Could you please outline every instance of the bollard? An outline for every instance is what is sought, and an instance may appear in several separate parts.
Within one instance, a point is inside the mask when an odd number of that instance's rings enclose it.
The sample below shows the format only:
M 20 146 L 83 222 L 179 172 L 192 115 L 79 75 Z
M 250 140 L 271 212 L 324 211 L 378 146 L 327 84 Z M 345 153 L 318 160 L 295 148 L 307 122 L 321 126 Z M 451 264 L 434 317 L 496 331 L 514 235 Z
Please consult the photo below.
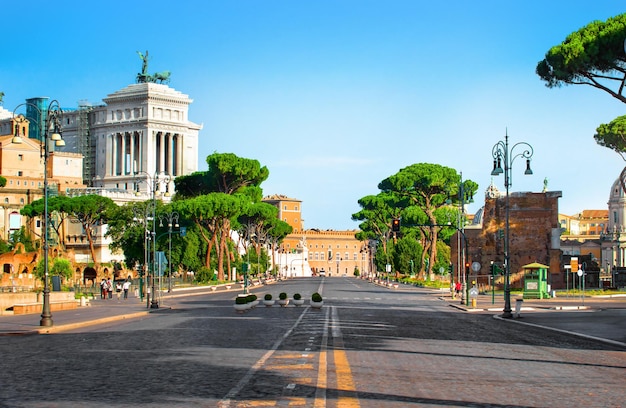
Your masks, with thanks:
M 523 301 L 523 299 L 516 299 L 515 310 L 516 317 L 519 318 L 520 316 L 521 309 Z
M 472 298 L 471 300 L 471 304 L 472 308 L 476 308 L 476 298 Z

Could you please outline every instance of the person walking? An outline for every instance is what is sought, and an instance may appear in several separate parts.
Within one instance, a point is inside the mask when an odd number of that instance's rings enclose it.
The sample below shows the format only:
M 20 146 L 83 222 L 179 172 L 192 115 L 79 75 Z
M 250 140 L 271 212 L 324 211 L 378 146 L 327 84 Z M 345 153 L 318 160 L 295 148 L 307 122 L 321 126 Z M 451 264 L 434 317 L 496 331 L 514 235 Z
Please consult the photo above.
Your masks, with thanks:
M 107 286 L 108 298 L 111 299 L 112 299 L 113 288 L 113 284 L 110 278 L 107 281 Z
M 122 286 L 124 293 L 124 299 L 127 299 L 128 297 L 128 293 L 131 285 L 131 281 L 130 280 L 126 280 Z
M 116 281 L 115 288 L 118 302 L 120 300 L 121 296 L 122 288 L 122 284 L 118 281 L 117 283 Z
M 106 279 L 103 278 L 100 284 L 101 288 L 101 299 L 106 299 L 107 293 L 107 283 Z

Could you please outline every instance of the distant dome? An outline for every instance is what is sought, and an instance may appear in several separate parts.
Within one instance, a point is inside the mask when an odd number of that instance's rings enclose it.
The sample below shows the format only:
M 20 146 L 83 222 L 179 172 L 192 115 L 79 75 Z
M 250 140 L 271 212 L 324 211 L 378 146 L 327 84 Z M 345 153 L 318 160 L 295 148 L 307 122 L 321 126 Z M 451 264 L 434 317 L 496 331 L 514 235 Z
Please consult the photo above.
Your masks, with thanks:
M 609 200 L 610 201 L 617 199 L 623 199 L 624 197 L 624 191 L 622 187 L 620 179 L 621 179 L 621 174 L 614 182 L 611 188 Z M 624 172 L 621 173 L 624 174 Z
M 625 222 L 626 218 L 626 199 L 623 187 L 622 186 L 621 179 L 626 176 L 626 167 L 614 182 L 611 187 L 608 203 L 609 215 L 607 232 L 624 231 L 626 226 Z
M 482 225 L 484 212 L 484 207 L 481 207 L 475 214 L 473 219 L 472 221 L 472 225 Z

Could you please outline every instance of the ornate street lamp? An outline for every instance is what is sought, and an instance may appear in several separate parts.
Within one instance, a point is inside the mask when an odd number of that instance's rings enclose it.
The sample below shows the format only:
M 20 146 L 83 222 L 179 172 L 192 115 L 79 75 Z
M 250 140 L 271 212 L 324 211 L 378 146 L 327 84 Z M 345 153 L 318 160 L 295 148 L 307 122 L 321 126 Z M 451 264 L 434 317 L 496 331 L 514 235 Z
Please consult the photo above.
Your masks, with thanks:
M 168 281 L 168 292 L 171 292 L 172 288 L 172 236 L 173 228 L 179 228 L 179 224 L 178 222 L 179 218 L 179 214 L 176 212 L 169 212 L 164 214 L 159 215 L 160 225 L 158 226 L 163 227 L 163 221 L 165 220 L 167 222 L 168 232 L 167 230 L 168 238 L 168 245 L 169 253 L 168 266 L 169 270 Z
M 50 102 L 45 113 L 45 122 L 43 140 L 41 155 L 44 161 L 44 206 L 43 231 L 44 279 L 43 304 L 40 325 L 48 327 L 53 325 L 50 306 L 49 267 L 48 263 L 49 247 L 49 230 L 48 195 L 48 158 L 50 153 L 49 140 L 54 141 L 56 146 L 60 147 L 66 145 L 61 135 L 61 125 L 63 113 L 58 101 L 54 100 Z M 36 105 L 28 103 L 24 103 L 17 106 L 13 113 L 15 128 L 14 136 L 11 143 L 20 144 L 23 142 L 22 138 L 28 136 L 22 132 L 18 123 L 23 123 L 29 121 L 22 115 L 15 116 L 15 110 L 21 106 L 27 105 L 33 108 L 39 112 L 39 118 L 44 117 L 41 111 Z
M 152 262 L 150 263 L 149 274 L 151 281 L 151 293 L 149 307 L 152 308 L 159 308 L 159 302 L 156 295 L 155 277 L 156 267 L 156 196 L 161 184 L 165 184 L 167 186 L 171 179 L 170 175 L 164 172 L 156 172 L 152 175 L 145 172 L 136 172 L 135 174 L 139 179 L 144 179 L 151 194 L 152 210 L 152 228 L 151 232 L 152 246 Z M 169 195 L 167 188 L 163 194 L 164 195 Z M 139 195 L 138 184 L 141 180 L 137 184 L 137 189 L 136 194 Z
M 150 259 L 149 242 L 151 238 L 151 234 L 149 228 L 149 223 L 152 219 L 153 209 L 153 202 L 149 201 L 143 209 L 137 207 L 133 207 L 134 216 L 133 221 L 140 223 L 143 231 L 144 239 L 144 261 L 142 267 L 142 271 L 139 276 L 139 285 L 140 301 L 143 301 L 144 293 L 144 277 L 148 278 L 148 265 L 150 265 Z
M 532 175 L 533 173 L 530 167 L 530 160 L 533 154 L 533 149 L 531 145 L 525 142 L 519 142 L 510 147 L 509 146 L 508 132 L 506 132 L 504 141 L 499 141 L 492 147 L 492 153 L 494 166 L 491 175 L 494 176 L 504 173 L 504 182 L 506 190 L 505 203 L 505 235 L 504 254 L 505 270 L 504 297 L 505 303 L 502 317 L 507 318 L 512 318 L 510 284 L 510 226 L 509 217 L 510 213 L 509 196 L 509 189 L 511 185 L 511 171 L 514 160 L 518 157 L 526 158 L 526 166 L 525 175 Z M 523 149 L 521 153 L 515 153 L 516 148 Z M 501 166 L 504 162 L 504 168 Z

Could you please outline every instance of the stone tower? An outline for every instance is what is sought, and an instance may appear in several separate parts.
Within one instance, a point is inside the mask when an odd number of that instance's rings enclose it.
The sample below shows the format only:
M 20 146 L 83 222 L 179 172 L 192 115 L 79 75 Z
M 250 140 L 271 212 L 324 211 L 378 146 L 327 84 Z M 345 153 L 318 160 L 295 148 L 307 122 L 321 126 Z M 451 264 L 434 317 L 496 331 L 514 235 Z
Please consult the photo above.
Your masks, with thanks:
M 608 223 L 606 231 L 601 235 L 602 253 L 602 266 L 608 273 L 612 273 L 614 269 L 621 268 L 626 266 L 626 233 L 625 229 L 626 219 L 626 199 L 622 185 L 619 176 L 612 185 L 609 195 L 608 208 Z

